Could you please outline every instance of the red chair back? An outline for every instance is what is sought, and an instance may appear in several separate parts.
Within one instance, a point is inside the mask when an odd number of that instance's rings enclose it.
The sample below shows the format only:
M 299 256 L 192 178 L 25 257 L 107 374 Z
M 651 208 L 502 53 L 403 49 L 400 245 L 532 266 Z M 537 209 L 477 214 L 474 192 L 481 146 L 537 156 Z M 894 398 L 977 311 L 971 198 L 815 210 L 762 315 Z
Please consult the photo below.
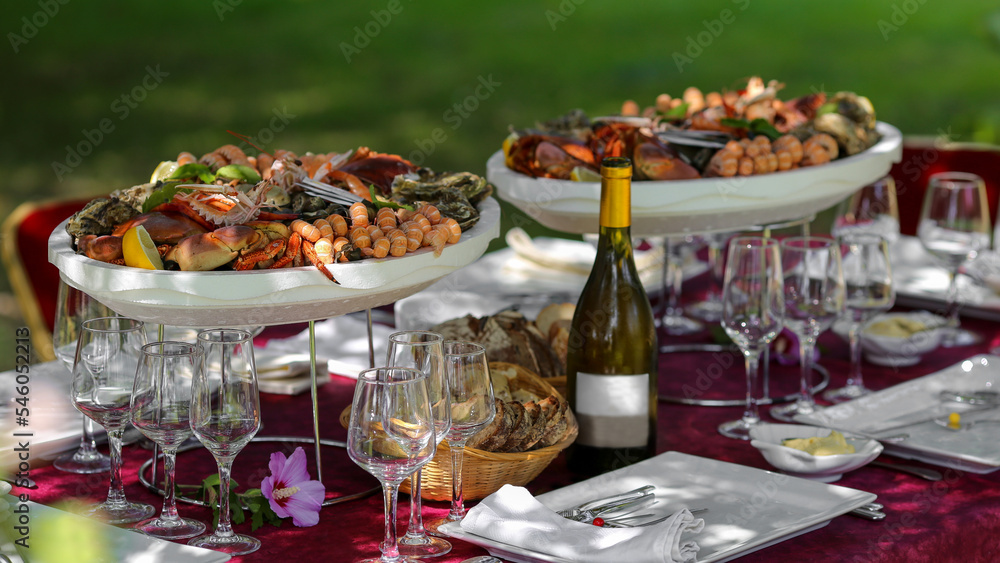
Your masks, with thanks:
M 22 313 L 32 334 L 32 343 L 39 360 L 46 361 L 55 359 L 51 343 L 51 334 L 54 327 L 59 280 L 59 270 L 48 261 L 48 239 L 56 227 L 64 220 L 83 207 L 90 199 L 29 202 L 19 205 L 3 223 L 3 257 L 4 265 Z
M 905 235 L 915 235 L 923 200 L 924 193 L 930 176 L 938 172 L 956 171 L 972 173 L 982 177 L 985 183 L 990 204 L 991 217 L 995 225 L 1000 198 L 1000 147 L 961 144 L 940 146 L 933 144 L 909 143 L 904 143 L 901 161 L 892 167 L 890 174 L 895 179 L 899 208 L 901 233 Z

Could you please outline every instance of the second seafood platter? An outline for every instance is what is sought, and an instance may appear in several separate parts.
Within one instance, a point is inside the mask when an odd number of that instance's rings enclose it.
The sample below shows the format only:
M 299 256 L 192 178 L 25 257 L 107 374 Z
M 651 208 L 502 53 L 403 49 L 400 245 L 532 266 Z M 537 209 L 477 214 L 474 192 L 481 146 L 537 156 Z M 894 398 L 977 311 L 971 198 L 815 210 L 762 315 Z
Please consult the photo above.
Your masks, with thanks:
M 342 152 L 296 154 L 285 150 L 250 155 L 235 145 L 226 145 L 198 156 L 185 152 L 156 166 L 149 181 L 95 199 L 57 227 L 49 238 L 49 257 L 67 283 L 90 294 L 119 313 L 151 322 L 181 326 L 221 326 L 270 325 L 321 319 L 388 304 L 422 289 L 441 277 L 476 260 L 499 233 L 500 209 L 485 178 L 466 172 L 439 172 L 416 166 L 396 155 L 378 153 L 364 147 Z
M 639 235 L 673 234 L 733 230 L 805 218 L 831 206 L 859 188 L 887 174 L 902 153 L 902 134 L 893 126 L 877 121 L 874 107 L 868 99 L 853 92 L 813 92 L 790 99 L 781 99 L 785 84 L 753 77 L 736 89 L 705 93 L 692 86 L 676 97 L 662 93 L 646 108 L 631 100 L 624 102 L 619 115 L 592 118 L 579 109 L 524 129 L 513 126 L 502 147 L 487 162 L 487 179 L 496 186 L 498 195 L 549 228 L 582 235 L 596 230 L 600 194 L 599 165 L 604 156 L 627 156 L 633 160 L 632 232 Z

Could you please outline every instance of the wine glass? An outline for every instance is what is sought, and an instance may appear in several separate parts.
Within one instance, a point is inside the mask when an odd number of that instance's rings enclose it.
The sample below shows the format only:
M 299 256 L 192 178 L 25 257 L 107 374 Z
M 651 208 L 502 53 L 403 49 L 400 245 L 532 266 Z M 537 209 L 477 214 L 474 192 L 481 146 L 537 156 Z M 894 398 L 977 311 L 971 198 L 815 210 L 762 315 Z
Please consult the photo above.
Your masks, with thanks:
M 809 415 L 817 409 L 812 394 L 812 363 L 817 337 L 829 328 L 844 311 L 845 288 L 839 246 L 834 239 L 826 237 L 792 237 L 781 240 L 781 262 L 783 270 L 784 304 L 784 325 L 798 336 L 801 370 L 799 397 L 791 404 L 772 408 L 770 414 L 777 419 L 791 422 L 797 414 Z
M 437 444 L 428 391 L 427 376 L 412 368 L 384 367 L 365 370 L 360 373 L 356 384 L 348 432 L 347 445 L 349 457 L 357 464 L 377 478 L 383 485 L 385 516 L 384 525 L 385 535 L 380 547 L 382 554 L 380 558 L 367 559 L 364 563 L 413 561 L 399 554 L 395 527 L 398 485 L 432 458 Z
M 451 425 L 451 406 L 442 348 L 443 337 L 438 333 L 423 331 L 403 331 L 390 334 L 386 366 L 413 368 L 426 376 L 431 410 L 435 427 L 435 446 L 443 440 Z M 410 518 L 407 532 L 399 541 L 399 553 L 405 556 L 424 557 L 443 555 L 451 551 L 452 545 L 446 540 L 428 535 L 423 526 L 421 507 L 421 483 L 422 469 L 418 468 L 410 479 Z
M 739 237 L 730 243 L 724 279 L 722 327 L 742 351 L 745 358 L 747 381 L 746 409 L 742 418 L 721 424 L 718 428 L 719 432 L 727 437 L 748 440 L 750 430 L 760 422 L 757 401 L 757 379 L 760 355 L 781 330 L 784 311 L 783 283 L 779 243 L 774 239 L 759 237 Z
M 217 462 L 220 480 L 219 497 L 219 521 L 213 534 L 192 539 L 188 544 L 236 555 L 251 553 L 260 547 L 260 541 L 253 537 L 234 533 L 231 526 L 229 505 L 231 469 L 233 460 L 258 431 L 261 423 L 258 387 L 251 332 L 233 329 L 212 329 L 199 332 L 198 341 L 203 351 L 203 368 L 195 372 L 192 388 L 192 398 L 189 416 L 193 433 L 212 454 Z
M 437 533 L 440 526 L 448 522 L 458 522 L 466 515 L 462 485 L 462 468 L 466 441 L 492 421 L 496 413 L 492 384 L 484 346 L 475 343 L 459 341 L 445 341 L 443 346 L 446 372 L 451 396 L 452 420 L 451 428 L 446 437 L 451 451 L 452 471 L 452 494 L 451 507 L 447 517 L 428 523 L 426 528 L 433 533 Z
M 850 324 L 849 335 L 851 362 L 851 371 L 844 387 L 825 391 L 824 398 L 833 402 L 842 402 L 857 398 L 870 392 L 864 385 L 861 364 L 861 329 L 866 322 L 879 313 L 889 310 L 894 303 L 894 292 L 888 246 L 888 241 L 880 235 L 868 233 L 848 233 L 839 238 L 845 287 L 845 312 Z
M 56 356 L 65 366 L 69 372 L 73 372 L 75 354 L 81 326 L 84 321 L 94 318 L 116 316 L 114 312 L 92 297 L 60 280 L 53 337 L 53 347 Z M 95 422 L 88 417 L 82 416 L 82 429 L 80 445 L 75 451 L 56 458 L 52 464 L 61 471 L 80 474 L 98 473 L 110 470 L 110 458 L 98 451 L 95 436 Z
M 838 205 L 831 233 L 835 238 L 851 232 L 863 232 L 882 235 L 891 245 L 899 236 L 900 230 L 898 206 L 894 179 L 890 176 L 886 176 L 857 191 Z
M 201 534 L 207 529 L 203 522 L 178 516 L 175 499 L 175 460 L 178 447 L 192 435 L 189 415 L 192 398 L 192 382 L 197 372 L 203 368 L 201 348 L 188 343 L 167 341 L 150 343 L 142 347 L 142 357 L 135 379 L 131 402 L 131 420 L 136 429 L 162 448 L 164 463 L 164 501 L 160 516 L 136 524 L 135 528 L 153 537 L 171 540 L 191 538 Z
M 75 356 L 71 394 L 73 402 L 77 409 L 104 427 L 108 434 L 110 447 L 111 475 L 107 500 L 92 507 L 84 514 L 99 518 L 110 524 L 127 524 L 146 519 L 155 513 L 155 508 L 149 504 L 126 501 L 121 473 L 122 438 L 130 416 L 130 398 L 142 348 L 146 343 L 143 323 L 133 319 L 118 317 L 102 317 L 85 321 L 82 326 Z
M 974 259 L 980 250 L 989 248 L 991 229 L 985 185 L 981 178 L 973 174 L 958 172 L 944 172 L 931 176 L 926 190 L 917 231 L 918 236 L 925 249 L 946 265 L 951 276 L 947 294 L 948 324 L 942 339 L 942 346 L 949 347 L 969 345 L 977 342 L 981 339 L 973 332 L 960 327 L 957 279 L 959 268 L 965 261 Z
M 733 234 L 729 232 L 722 232 L 705 235 L 710 281 L 709 289 L 703 300 L 691 305 L 687 310 L 694 316 L 707 322 L 717 322 L 721 320 L 722 306 L 721 288 L 724 274 L 725 263 L 722 256 L 722 250 L 725 246 L 726 240 Z
M 672 335 L 682 335 L 694 333 L 703 329 L 703 325 L 698 321 L 684 316 L 684 312 L 679 302 L 682 293 L 683 279 L 683 266 L 685 245 L 693 243 L 695 239 L 691 236 L 684 237 L 664 237 L 663 242 L 664 251 L 663 284 L 665 295 L 663 314 L 660 319 L 660 324 L 666 333 Z

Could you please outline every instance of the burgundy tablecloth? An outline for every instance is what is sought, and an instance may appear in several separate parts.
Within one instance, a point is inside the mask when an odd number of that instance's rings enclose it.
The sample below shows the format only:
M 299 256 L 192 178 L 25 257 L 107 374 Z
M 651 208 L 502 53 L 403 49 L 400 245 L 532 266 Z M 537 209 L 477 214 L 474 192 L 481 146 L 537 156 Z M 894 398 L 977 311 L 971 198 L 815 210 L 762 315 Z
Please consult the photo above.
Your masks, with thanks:
M 747 555 L 740 561 L 1000 561 L 1000 472 L 980 476 L 944 468 L 945 480 L 935 483 L 875 467 L 866 467 L 845 475 L 837 484 L 876 493 L 890 515 L 884 522 L 873 522 L 850 516 L 836 517 L 825 527 Z M 252 533 L 264 543 L 259 552 L 233 559 L 244 563 L 288 560 L 305 561 L 350 561 L 377 554 L 382 535 L 382 496 L 377 494 L 323 509 L 318 526 L 297 529 L 288 520 L 279 528 L 267 525 Z M 724 438 L 715 431 L 718 424 L 741 415 L 741 407 L 701 407 L 660 402 L 658 452 L 673 450 L 769 470 L 769 466 L 749 443 Z M 694 353 L 662 355 L 660 372 L 663 392 L 674 394 L 679 390 L 711 396 L 739 395 L 745 378 L 740 357 Z M 1000 344 L 1000 325 L 970 318 L 964 323 L 987 337 L 980 345 L 933 352 L 914 367 L 894 369 L 865 364 L 868 386 L 879 389 L 938 370 Z M 40 487 L 28 492 L 34 501 L 50 504 L 72 497 L 100 501 L 107 491 L 107 474 L 77 477 L 45 466 L 31 472 Z M 311 437 L 309 393 L 296 396 L 262 395 L 264 426 L 261 435 Z M 376 481 L 354 465 L 340 447 L 323 447 L 323 479 L 331 496 L 341 496 L 378 486 Z M 353 380 L 336 375 L 319 392 L 321 434 L 325 439 L 344 440 L 345 432 L 337 420 L 353 394 Z M 234 476 L 242 488 L 256 487 L 267 472 L 267 457 L 279 448 L 289 453 L 294 444 L 253 443 L 237 458 Z M 822 357 L 819 363 L 830 372 L 833 386 L 843 385 L 848 367 L 847 346 L 836 336 L 827 332 L 821 339 Z M 151 453 L 134 445 L 124 451 L 126 492 L 129 498 L 159 505 L 160 499 L 138 483 L 138 469 Z M 193 484 L 215 471 L 210 456 L 202 449 L 180 454 L 178 464 L 179 482 Z M 562 455 L 528 489 L 537 494 L 570 484 L 574 479 L 566 470 Z M 776 393 L 795 389 L 796 369 L 774 366 L 772 386 Z M 475 546 L 455 539 L 452 553 L 437 560 L 451 563 L 486 552 Z M 180 509 L 185 516 L 211 521 L 210 509 L 182 503 Z M 446 515 L 447 503 L 425 502 L 425 517 L 432 518 Z M 401 495 L 399 530 L 406 528 L 406 495 Z M 665 342 L 709 341 L 707 333 L 681 340 L 673 339 Z M 249 521 L 235 528 L 242 533 L 250 533 Z M 304 445 L 313 469 L 312 444 Z M 883 456 L 884 461 L 901 461 Z

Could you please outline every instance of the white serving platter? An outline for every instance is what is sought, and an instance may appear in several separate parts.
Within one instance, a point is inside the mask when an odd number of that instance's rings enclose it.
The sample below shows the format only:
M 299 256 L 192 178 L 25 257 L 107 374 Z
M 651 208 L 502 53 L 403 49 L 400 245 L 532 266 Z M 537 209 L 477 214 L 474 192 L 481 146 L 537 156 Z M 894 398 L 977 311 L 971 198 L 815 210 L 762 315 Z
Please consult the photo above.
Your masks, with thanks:
M 970 413 L 973 408 L 956 402 L 942 401 L 938 395 L 945 390 L 964 392 L 995 390 L 1000 386 L 1000 357 L 991 355 L 977 355 L 937 372 L 843 403 L 828 407 L 808 416 L 797 415 L 795 421 L 848 431 L 856 431 L 885 436 L 902 433 L 910 436 L 900 443 L 885 443 L 885 453 L 980 474 L 993 472 L 1000 468 L 1000 449 L 996 437 L 997 425 L 986 424 L 960 431 L 949 430 L 929 419 L 937 417 L 945 418 L 952 412 L 959 412 L 964 420 L 998 418 L 998 408 Z M 904 427 L 899 425 L 915 423 Z
M 555 511 L 573 506 L 585 501 L 651 484 L 656 486 L 655 493 L 666 514 L 684 508 L 707 508 L 707 512 L 696 514 L 705 521 L 705 528 L 698 534 L 684 537 L 696 541 L 700 547 L 697 558 L 700 563 L 727 561 L 824 526 L 832 519 L 875 500 L 874 494 L 844 487 L 825 484 L 777 473 L 677 452 L 666 452 L 648 460 L 538 496 L 541 503 Z M 485 548 L 492 554 L 510 561 L 529 563 L 569 563 L 566 559 L 498 542 L 466 532 L 458 524 L 450 523 L 441 528 L 448 534 Z M 649 508 L 653 513 L 659 504 Z
M 99 262 L 75 253 L 63 222 L 54 230 L 49 240 L 49 260 L 60 270 L 62 278 L 70 285 L 88 293 L 120 314 L 153 323 L 190 327 L 273 325 L 324 319 L 391 303 L 421 290 L 440 278 L 473 262 L 484 253 L 490 241 L 499 236 L 500 206 L 494 199 L 489 198 L 480 205 L 481 218 L 473 228 L 465 232 L 459 242 L 448 246 L 437 257 L 429 247 L 399 258 L 373 259 L 329 265 L 329 270 L 340 283 L 333 283 L 313 267 L 272 270 L 191 272 L 145 270 Z
M 876 145 L 861 153 L 823 165 L 757 176 L 669 181 L 642 181 L 632 183 L 632 234 L 637 236 L 729 231 L 805 218 L 837 203 L 861 187 L 883 177 L 902 156 L 902 134 L 894 126 L 879 122 L 876 127 L 882 138 Z M 487 161 L 487 179 L 495 185 L 499 196 L 545 226 L 564 232 L 581 234 L 597 232 L 599 212 L 600 183 L 538 178 L 533 178 L 510 169 L 505 165 L 502 151 L 497 151 Z

